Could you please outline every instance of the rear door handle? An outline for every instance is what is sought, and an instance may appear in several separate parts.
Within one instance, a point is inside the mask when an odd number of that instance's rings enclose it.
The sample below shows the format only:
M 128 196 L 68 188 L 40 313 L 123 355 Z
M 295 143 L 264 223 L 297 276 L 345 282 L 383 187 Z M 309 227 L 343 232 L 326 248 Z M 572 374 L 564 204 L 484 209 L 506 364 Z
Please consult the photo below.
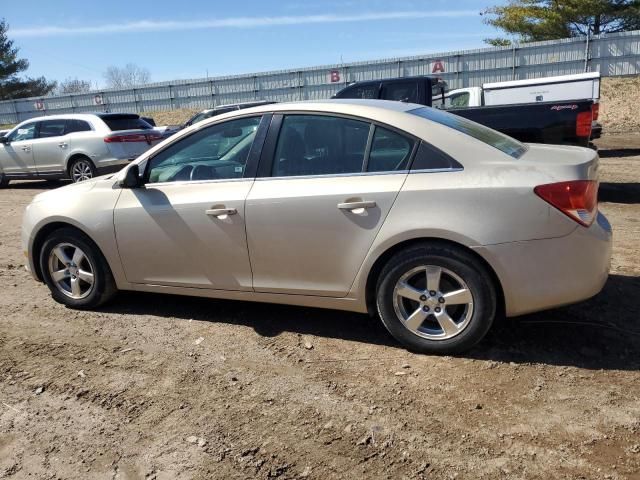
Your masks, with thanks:
M 66 148 L 68 145 L 67 143 L 63 142 L 59 143 L 58 146 L 62 148 Z
M 342 210 L 349 210 L 353 211 L 353 210 L 373 208 L 377 206 L 375 201 L 356 201 L 354 202 L 338 203 L 337 207 Z
M 237 209 L 233 208 L 217 208 L 213 209 L 209 209 L 204 212 L 209 216 L 213 216 L 219 218 L 225 217 L 231 215 L 237 214 Z

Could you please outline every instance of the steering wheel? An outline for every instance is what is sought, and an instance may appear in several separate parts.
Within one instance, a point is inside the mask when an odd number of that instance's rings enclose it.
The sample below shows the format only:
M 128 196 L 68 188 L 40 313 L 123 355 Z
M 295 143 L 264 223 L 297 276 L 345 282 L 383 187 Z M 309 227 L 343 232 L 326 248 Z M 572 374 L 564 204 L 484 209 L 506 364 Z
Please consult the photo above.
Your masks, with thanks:
M 191 171 L 190 176 L 190 180 L 194 181 L 197 180 L 206 180 L 215 179 L 219 178 L 215 169 L 208 165 L 196 165 Z

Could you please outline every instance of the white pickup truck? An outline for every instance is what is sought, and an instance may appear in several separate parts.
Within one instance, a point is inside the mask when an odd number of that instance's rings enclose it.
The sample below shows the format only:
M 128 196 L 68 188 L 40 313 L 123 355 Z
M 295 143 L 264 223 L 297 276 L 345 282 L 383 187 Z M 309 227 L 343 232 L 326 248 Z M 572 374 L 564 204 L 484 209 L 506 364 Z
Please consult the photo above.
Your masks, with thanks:
M 482 84 L 482 87 L 473 87 L 451 90 L 445 94 L 444 103 L 444 108 L 447 109 L 532 103 L 537 102 L 562 102 L 574 100 L 586 100 L 590 99 L 594 102 L 592 138 L 598 138 L 601 133 L 602 127 L 594 121 L 598 119 L 598 108 L 600 96 L 600 72 L 595 72 L 579 74 Z

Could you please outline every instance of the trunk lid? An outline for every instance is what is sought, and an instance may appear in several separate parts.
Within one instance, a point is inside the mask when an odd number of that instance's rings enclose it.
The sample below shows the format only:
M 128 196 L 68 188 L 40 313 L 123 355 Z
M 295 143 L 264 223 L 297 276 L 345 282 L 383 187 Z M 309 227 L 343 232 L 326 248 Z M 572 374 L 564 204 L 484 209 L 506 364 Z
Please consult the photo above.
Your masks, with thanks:
M 594 150 L 580 147 L 536 144 L 530 144 L 527 152 L 517 161 L 519 165 L 526 166 L 531 166 L 543 171 L 549 175 L 551 181 L 589 180 L 598 181 L 599 171 L 599 154 Z

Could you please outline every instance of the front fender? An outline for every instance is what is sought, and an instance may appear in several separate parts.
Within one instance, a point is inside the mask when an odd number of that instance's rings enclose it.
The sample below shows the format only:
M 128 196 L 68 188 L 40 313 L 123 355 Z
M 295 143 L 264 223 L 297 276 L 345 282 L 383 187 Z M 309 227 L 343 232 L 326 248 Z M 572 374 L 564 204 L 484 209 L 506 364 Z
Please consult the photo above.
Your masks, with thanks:
M 74 187 L 82 184 L 76 184 L 45 193 L 43 197 L 35 199 L 27 208 L 23 218 L 22 235 L 23 249 L 27 256 L 31 272 L 37 279 L 39 249 L 47 233 L 58 227 L 70 226 L 78 229 L 88 236 L 97 246 L 104 256 L 111 270 L 118 287 L 122 288 L 127 284 L 117 248 L 113 218 L 113 212 L 121 190 L 113 187 L 113 183 L 103 179 L 99 184 L 87 191 L 81 191 L 77 194 L 78 198 L 74 198 Z

